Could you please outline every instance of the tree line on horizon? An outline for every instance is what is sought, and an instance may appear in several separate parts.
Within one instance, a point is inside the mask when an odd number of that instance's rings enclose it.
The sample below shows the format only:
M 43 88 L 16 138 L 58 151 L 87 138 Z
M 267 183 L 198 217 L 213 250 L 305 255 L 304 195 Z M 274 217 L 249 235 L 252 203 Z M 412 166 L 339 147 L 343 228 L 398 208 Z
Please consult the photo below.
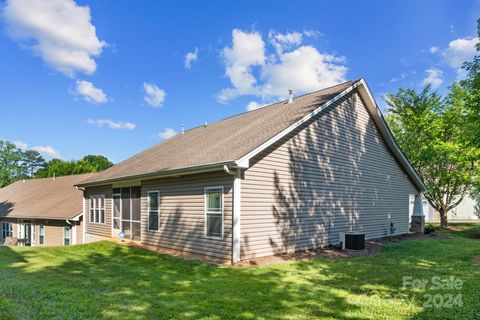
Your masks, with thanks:
M 46 161 L 37 150 L 23 150 L 17 147 L 13 142 L 0 140 L 0 188 L 4 187 L 16 181 L 24 179 L 45 178 L 56 176 L 61 176 L 86 173 L 99 172 L 107 169 L 114 165 L 107 157 L 100 155 L 88 155 L 79 160 L 71 160 L 67 161 L 59 159 L 53 159 Z

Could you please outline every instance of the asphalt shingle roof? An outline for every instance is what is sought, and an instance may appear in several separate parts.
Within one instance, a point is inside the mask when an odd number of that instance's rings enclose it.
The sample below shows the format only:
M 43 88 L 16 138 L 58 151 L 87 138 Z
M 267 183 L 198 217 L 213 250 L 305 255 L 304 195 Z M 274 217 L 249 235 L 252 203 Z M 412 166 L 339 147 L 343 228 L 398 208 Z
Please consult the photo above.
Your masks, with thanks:
M 27 218 L 66 219 L 72 219 L 83 211 L 82 199 L 84 193 L 73 186 L 83 180 L 92 178 L 96 175 L 93 173 L 58 177 L 54 179 L 50 178 L 38 179 L 21 180 L 0 189 L 0 217 Z
M 140 176 L 165 171 L 182 169 L 217 163 L 225 163 L 237 160 L 293 124 L 352 85 L 356 81 L 349 81 L 295 98 L 292 103 L 284 101 L 265 107 L 231 117 L 186 131 L 162 142 L 96 175 L 85 180 L 80 184 L 86 184 L 94 182 L 115 180 L 128 177 Z

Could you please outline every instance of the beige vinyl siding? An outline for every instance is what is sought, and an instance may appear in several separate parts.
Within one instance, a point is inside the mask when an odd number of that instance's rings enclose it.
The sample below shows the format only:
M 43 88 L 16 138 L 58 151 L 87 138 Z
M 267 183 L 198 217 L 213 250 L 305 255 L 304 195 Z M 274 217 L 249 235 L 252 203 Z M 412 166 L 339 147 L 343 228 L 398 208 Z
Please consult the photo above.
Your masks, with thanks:
M 48 221 L 50 222 L 45 223 L 45 246 L 63 246 L 64 244 L 64 228 L 67 224 L 64 222 L 52 222 Z M 36 239 L 37 245 L 38 243 L 38 226 L 37 228 Z
M 50 219 L 48 220 L 38 219 L 21 222 L 15 219 L 16 220 L 0 220 L 0 229 L 1 227 L 1 222 L 9 222 L 13 223 L 13 236 L 18 238 L 18 233 L 20 224 L 25 223 L 32 224 L 32 228 L 34 228 L 34 237 L 32 245 L 34 246 L 60 246 L 64 245 L 64 227 L 68 225 L 65 220 L 56 220 Z M 45 225 L 44 234 L 44 244 L 40 245 L 39 238 L 39 225 Z M 2 243 L 5 239 L 0 239 Z M 0 233 L 0 238 L 2 237 L 1 231 Z
M 232 240 L 231 236 L 232 214 L 232 191 L 233 177 L 223 172 L 213 172 L 209 173 L 190 175 L 177 178 L 168 178 L 142 182 L 141 210 L 142 214 L 142 242 L 161 247 L 183 251 L 188 253 L 202 255 L 213 258 L 229 260 L 231 256 L 231 248 Z M 224 190 L 224 239 L 211 239 L 204 236 L 205 199 L 204 188 L 213 186 L 223 186 Z M 148 231 L 148 191 L 160 191 L 160 211 L 159 215 L 160 225 L 159 231 Z
M 390 222 L 394 222 L 398 233 L 407 233 L 409 228 L 408 206 L 410 194 L 418 192 L 389 150 L 357 94 L 355 108 L 351 102 L 350 97 L 346 97 L 268 149 L 252 160 L 250 168 L 245 171 L 242 183 L 241 242 L 241 258 L 243 259 L 317 247 L 331 243 L 338 243 L 338 233 L 344 231 L 365 231 L 367 239 L 387 236 Z
M 83 228 L 84 224 L 83 220 L 78 222 L 77 221 L 76 228 L 76 244 L 83 244 Z M 84 217 L 85 219 L 85 215 L 84 213 Z
M 35 246 L 41 246 L 39 240 L 39 226 L 44 224 L 44 237 L 45 241 L 43 246 L 64 246 L 64 227 L 69 225 L 63 220 L 36 220 L 33 221 L 35 229 Z
M 84 227 L 86 228 L 85 232 L 90 235 L 108 238 L 112 237 L 112 194 L 113 190 L 111 185 L 108 186 L 87 188 L 85 192 L 85 207 L 84 220 L 85 224 Z M 105 223 L 96 223 L 90 222 L 90 195 L 105 195 Z

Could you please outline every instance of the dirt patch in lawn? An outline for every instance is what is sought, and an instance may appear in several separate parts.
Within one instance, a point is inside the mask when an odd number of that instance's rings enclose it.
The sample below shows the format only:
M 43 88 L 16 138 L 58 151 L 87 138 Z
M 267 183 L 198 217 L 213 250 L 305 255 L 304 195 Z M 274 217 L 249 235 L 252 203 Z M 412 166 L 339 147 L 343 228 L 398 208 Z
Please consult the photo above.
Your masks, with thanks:
M 294 260 L 300 260 L 318 257 L 329 259 L 345 259 L 364 256 L 378 255 L 385 244 L 394 243 L 406 240 L 415 239 L 425 239 L 438 238 L 442 239 L 449 238 L 448 236 L 440 234 L 408 234 L 404 235 L 370 240 L 365 241 L 365 250 L 342 250 L 334 246 L 329 246 L 315 250 L 311 250 L 285 254 L 258 258 L 248 260 L 244 260 L 234 265 L 239 267 L 252 266 L 258 266 L 286 262 Z
M 474 264 L 478 266 L 480 266 L 480 256 L 479 256 L 474 260 Z

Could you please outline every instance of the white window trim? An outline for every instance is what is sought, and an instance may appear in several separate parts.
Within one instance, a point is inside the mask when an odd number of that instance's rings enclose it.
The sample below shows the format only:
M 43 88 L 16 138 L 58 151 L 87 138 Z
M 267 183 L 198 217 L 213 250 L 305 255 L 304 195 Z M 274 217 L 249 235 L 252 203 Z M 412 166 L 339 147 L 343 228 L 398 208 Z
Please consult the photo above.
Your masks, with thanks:
M 147 216 L 147 227 L 148 231 L 153 232 L 160 232 L 160 191 L 158 190 L 150 190 L 152 191 L 148 191 L 147 198 L 148 203 Z M 154 229 L 150 229 L 150 194 L 157 194 L 157 199 L 158 207 L 157 211 L 158 215 L 158 225 L 156 230 Z
M 105 209 L 106 205 L 106 201 L 107 199 L 105 194 L 93 194 L 89 196 L 89 223 L 102 225 L 106 224 L 106 211 Z M 103 203 L 104 221 L 100 223 L 100 213 L 101 207 L 100 207 L 98 215 L 98 221 L 94 221 L 92 221 L 92 217 L 91 212 L 92 208 L 91 204 L 92 198 L 93 197 L 94 206 L 93 209 L 93 214 L 94 220 L 96 220 L 96 214 L 95 212 L 97 208 L 97 204 L 100 202 L 99 200 L 102 196 L 104 200 Z
M 65 241 L 67 238 L 65 236 L 65 231 L 67 227 L 69 227 L 69 236 L 68 241 L 69 239 L 69 244 L 68 244 L 69 246 L 72 245 L 72 226 L 68 226 L 64 226 L 63 241 L 63 245 L 66 246 Z
M 208 239 L 224 240 L 224 187 L 222 186 L 210 186 L 204 188 L 204 237 Z M 208 236 L 207 233 L 207 210 L 208 206 L 207 201 L 207 191 L 210 190 L 214 190 L 216 189 L 221 189 L 222 197 L 222 213 L 221 211 L 222 217 L 222 224 L 221 237 Z M 218 212 L 210 212 L 213 213 L 217 213 L 218 215 Z
M 36 230 L 36 226 L 32 221 L 31 226 L 31 246 L 36 246 L 37 243 L 36 238 L 36 233 L 35 228 Z
M 38 238 L 38 245 L 43 246 L 45 245 L 45 229 L 46 231 L 45 225 L 41 224 L 39 225 Z M 43 236 L 43 243 L 40 243 L 40 236 Z M 39 227 L 43 227 L 43 235 L 41 232 L 42 228 Z

